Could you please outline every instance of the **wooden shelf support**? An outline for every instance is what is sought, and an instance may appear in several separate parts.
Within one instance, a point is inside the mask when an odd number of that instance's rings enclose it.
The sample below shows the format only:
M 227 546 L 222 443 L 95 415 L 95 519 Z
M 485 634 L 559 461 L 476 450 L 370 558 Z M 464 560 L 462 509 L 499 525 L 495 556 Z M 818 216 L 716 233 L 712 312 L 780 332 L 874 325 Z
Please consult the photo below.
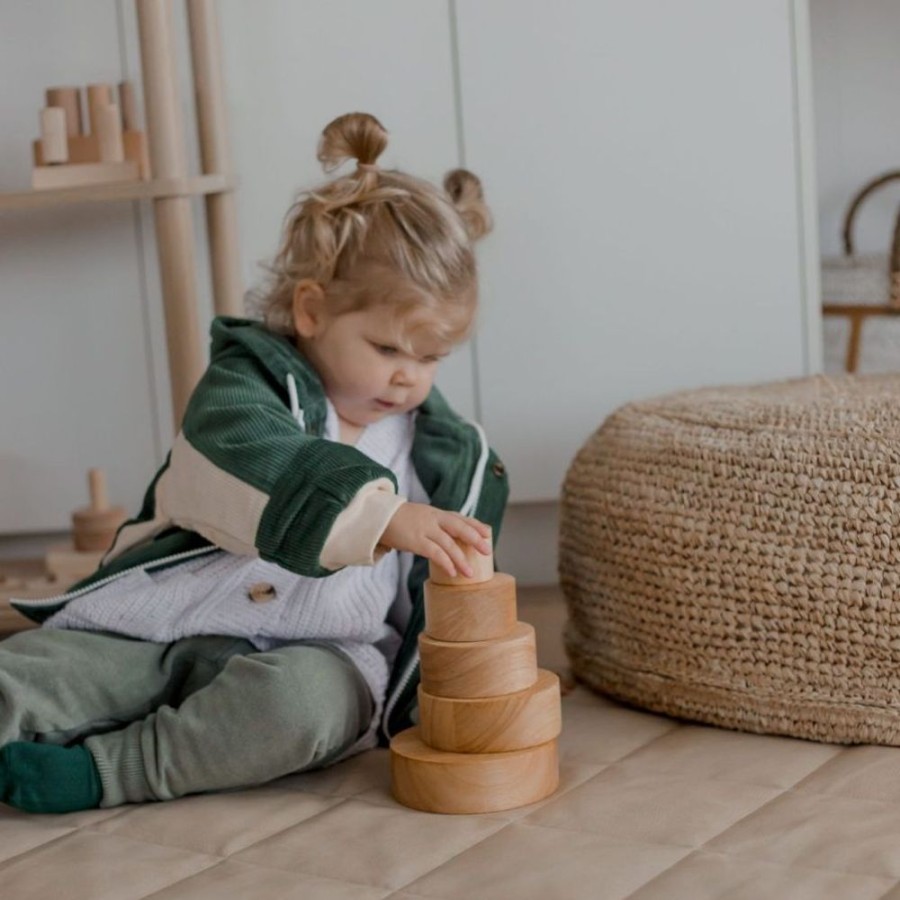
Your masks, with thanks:
M 176 430 L 180 427 L 188 399 L 203 371 L 198 309 L 198 294 L 195 276 L 196 258 L 190 198 L 182 196 L 155 198 L 153 202 L 156 238 L 162 288 L 174 417 Z M 182 117 L 178 96 L 178 81 L 172 0 L 136 0 L 137 9 L 145 106 L 152 170 L 156 178 L 187 178 L 188 170 Z
M 230 177 L 233 169 L 227 136 L 227 120 L 219 37 L 219 29 L 213 0 L 188 0 L 187 6 L 202 172 Z M 215 311 L 221 315 L 242 316 L 244 311 L 235 197 L 229 192 L 207 195 L 205 201 Z

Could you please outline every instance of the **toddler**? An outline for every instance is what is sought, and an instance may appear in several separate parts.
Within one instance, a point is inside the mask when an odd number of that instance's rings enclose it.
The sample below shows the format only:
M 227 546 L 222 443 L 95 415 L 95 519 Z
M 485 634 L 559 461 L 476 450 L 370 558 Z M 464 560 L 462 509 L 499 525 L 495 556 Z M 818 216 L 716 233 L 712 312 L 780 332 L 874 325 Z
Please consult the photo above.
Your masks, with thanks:
M 460 544 L 488 554 L 500 526 L 508 490 L 503 466 L 488 447 L 481 429 L 456 415 L 432 384 L 440 360 L 470 332 L 478 291 L 472 243 L 491 227 L 477 177 L 461 169 L 447 175 L 444 192 L 407 174 L 377 167 L 388 137 L 376 118 L 355 112 L 327 125 L 317 155 L 328 170 L 351 158 L 357 169 L 301 196 L 287 215 L 284 237 L 260 301 L 263 322 L 221 317 L 212 322 L 211 363 L 194 392 L 169 457 L 150 485 L 138 516 L 124 525 L 98 571 L 62 597 L 15 603 L 44 627 L 14 635 L 0 644 L 0 801 L 34 812 L 60 812 L 254 785 L 290 773 L 324 766 L 383 741 L 416 720 L 417 637 L 423 626 L 423 588 L 429 560 L 451 572 L 471 573 Z

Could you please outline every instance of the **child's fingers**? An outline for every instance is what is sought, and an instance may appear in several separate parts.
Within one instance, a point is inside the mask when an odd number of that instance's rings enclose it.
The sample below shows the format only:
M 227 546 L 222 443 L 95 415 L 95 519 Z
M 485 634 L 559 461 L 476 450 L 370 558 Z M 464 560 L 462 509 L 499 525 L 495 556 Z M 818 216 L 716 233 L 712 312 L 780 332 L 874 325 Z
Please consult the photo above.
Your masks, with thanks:
M 457 571 L 450 556 L 439 544 L 432 542 L 431 551 L 427 555 L 428 559 L 440 566 L 452 577 L 457 577 Z
M 488 555 L 493 551 L 489 540 L 490 530 L 487 535 L 474 526 L 477 521 L 463 517 L 454 517 L 444 524 L 444 528 L 455 538 L 473 546 L 483 555 Z
M 490 540 L 491 534 L 491 526 L 478 521 L 478 519 L 466 518 L 466 520 L 482 537 Z
M 487 539 L 491 539 L 491 527 L 472 517 L 461 517 L 470 527 L 476 530 L 481 537 Z
M 442 528 L 431 539 L 438 544 L 451 559 L 453 564 L 460 573 L 466 577 L 470 577 L 474 574 L 464 552 L 452 535 Z

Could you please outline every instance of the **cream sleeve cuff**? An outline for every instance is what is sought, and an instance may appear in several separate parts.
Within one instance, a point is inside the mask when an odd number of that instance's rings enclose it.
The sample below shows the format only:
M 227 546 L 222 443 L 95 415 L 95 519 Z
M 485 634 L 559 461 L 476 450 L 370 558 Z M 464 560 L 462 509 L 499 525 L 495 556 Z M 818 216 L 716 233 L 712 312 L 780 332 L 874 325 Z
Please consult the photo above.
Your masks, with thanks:
M 389 479 L 383 478 L 367 484 L 360 489 L 347 507 L 336 518 L 320 555 L 320 563 L 324 568 L 335 570 L 351 565 L 373 565 L 385 554 L 386 548 L 378 547 L 378 541 L 391 518 L 406 499 L 394 493 L 393 485 Z

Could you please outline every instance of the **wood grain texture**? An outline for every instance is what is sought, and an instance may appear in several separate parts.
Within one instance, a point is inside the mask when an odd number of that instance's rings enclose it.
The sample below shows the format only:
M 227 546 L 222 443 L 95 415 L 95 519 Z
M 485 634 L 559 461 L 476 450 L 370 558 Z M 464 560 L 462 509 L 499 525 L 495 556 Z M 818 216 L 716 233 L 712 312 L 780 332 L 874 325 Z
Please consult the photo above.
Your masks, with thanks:
M 430 812 L 452 814 L 475 814 L 516 808 L 541 800 L 555 791 L 558 786 L 558 753 L 556 739 L 530 748 L 501 753 L 450 753 L 429 747 L 422 741 L 418 728 L 412 728 L 393 737 L 390 748 L 393 796 L 401 803 L 412 808 Z
M 459 753 L 493 753 L 527 748 L 555 739 L 561 732 L 560 682 L 557 675 L 547 670 L 539 670 L 537 683 L 525 690 L 497 697 L 461 699 L 435 697 L 419 686 L 420 735 L 425 744 L 435 749 Z
M 490 581 L 474 585 L 447 585 L 426 581 L 424 589 L 425 615 L 426 619 L 425 632 L 434 639 L 444 641 L 483 641 L 498 638 L 508 634 L 514 629 L 517 623 L 516 590 L 515 579 L 506 573 L 495 573 Z
M 95 511 L 90 507 L 77 510 L 72 513 L 72 533 L 74 546 L 77 551 L 86 552 L 105 551 L 111 546 L 118 528 L 125 522 L 128 517 L 127 511 L 122 507 L 117 506 L 105 510 Z
M 467 698 L 497 696 L 523 690 L 533 685 L 537 679 L 536 646 L 534 627 L 521 621 L 508 635 L 494 640 L 474 642 L 452 642 L 438 641 L 423 633 L 419 637 L 421 684 L 428 693 L 438 697 Z

